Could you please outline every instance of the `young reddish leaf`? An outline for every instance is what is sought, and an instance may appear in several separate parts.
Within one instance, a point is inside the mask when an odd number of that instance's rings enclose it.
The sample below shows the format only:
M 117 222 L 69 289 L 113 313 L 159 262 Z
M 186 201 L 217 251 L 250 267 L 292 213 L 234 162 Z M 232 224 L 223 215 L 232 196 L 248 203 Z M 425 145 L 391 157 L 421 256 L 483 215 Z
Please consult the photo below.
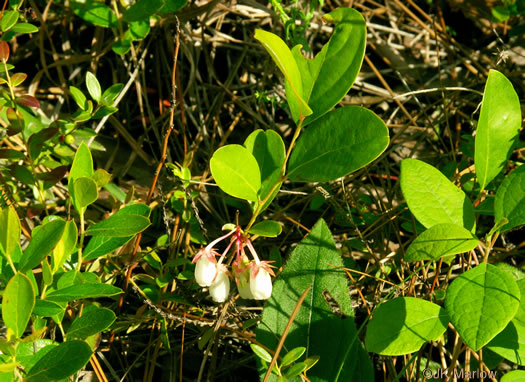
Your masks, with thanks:
M 28 95 L 23 95 L 25 96 L 18 97 L 16 100 L 17 103 L 25 106 L 38 108 L 40 107 L 40 103 L 39 102 L 35 97 Z
M 51 182 L 56 183 L 63 178 L 66 174 L 68 170 L 69 166 L 65 165 L 63 166 L 59 166 L 50 171 L 36 174 L 37 179 L 38 179 Z
M 11 76 L 11 83 L 13 87 L 15 87 L 19 85 L 23 82 L 24 82 L 27 77 L 27 74 L 23 73 L 16 73 Z
M 59 130 L 58 128 L 48 128 L 40 131 L 32 135 L 31 136 L 28 141 L 29 153 L 32 159 L 36 159 L 40 153 L 42 149 L 43 144 L 55 136 Z
M 18 118 L 16 111 L 13 108 L 9 107 L 8 107 L 6 111 L 7 120 L 11 122 L 17 120 Z
M 32 185 L 36 182 L 35 181 L 34 177 L 31 171 L 25 167 L 17 164 L 12 164 L 14 165 L 9 166 L 10 172 L 13 177 L 23 183 L 27 185 Z
M 0 41 L 0 60 L 3 60 L 1 61 L 5 62 L 8 60 L 10 52 L 10 49 L 8 43 L 5 41 Z
M 23 152 L 9 149 L 0 149 L 0 159 L 6 159 L 19 160 L 24 158 L 25 156 Z

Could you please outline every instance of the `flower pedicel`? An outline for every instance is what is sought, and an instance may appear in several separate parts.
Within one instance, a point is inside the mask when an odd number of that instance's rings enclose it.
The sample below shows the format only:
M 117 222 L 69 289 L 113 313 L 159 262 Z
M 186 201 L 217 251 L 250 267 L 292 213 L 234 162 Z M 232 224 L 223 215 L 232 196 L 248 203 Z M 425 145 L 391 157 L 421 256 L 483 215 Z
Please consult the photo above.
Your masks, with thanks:
M 272 283 L 271 276 L 275 276 L 269 261 L 261 261 L 258 256 L 250 240 L 242 232 L 238 225 L 228 233 L 218 238 L 203 248 L 197 253 L 192 262 L 196 263 L 195 274 L 195 278 L 198 284 L 203 287 L 209 287 L 209 291 L 213 301 L 220 303 L 225 301 L 229 295 L 230 287 L 230 273 L 227 267 L 223 263 L 233 243 L 235 243 L 235 258 L 232 265 L 233 275 L 241 298 L 249 299 L 264 300 L 270 298 L 272 291 Z M 219 242 L 229 237 L 235 234 L 217 262 L 216 256 L 219 255 L 213 247 Z M 243 248 L 247 246 L 254 260 L 250 260 Z

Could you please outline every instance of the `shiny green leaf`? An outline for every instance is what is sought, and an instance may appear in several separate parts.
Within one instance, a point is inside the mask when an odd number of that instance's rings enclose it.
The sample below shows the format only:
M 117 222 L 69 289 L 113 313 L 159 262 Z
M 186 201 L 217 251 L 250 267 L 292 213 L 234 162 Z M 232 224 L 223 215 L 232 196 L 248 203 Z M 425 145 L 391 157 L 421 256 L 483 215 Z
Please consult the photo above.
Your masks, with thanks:
M 494 177 L 500 173 L 509 158 L 517 139 L 521 126 L 521 111 L 520 102 L 511 82 L 501 73 L 495 70 L 490 70 L 485 89 L 475 137 L 475 168 L 478 181 L 482 191 Z
M 410 210 L 420 223 L 427 228 L 443 223 L 454 224 L 463 227 L 472 232 L 475 230 L 475 216 L 472 204 L 463 191 L 452 183 L 438 170 L 434 167 L 422 161 L 415 159 L 404 159 L 401 163 L 401 176 L 400 183 L 402 192 Z
M 80 208 L 75 203 L 77 199 L 75 194 L 74 185 L 76 179 L 83 177 L 92 178 L 94 173 L 93 166 L 93 161 L 90 150 L 86 144 L 83 141 L 77 150 L 74 158 L 70 172 L 68 180 L 68 187 L 71 198 L 76 209 L 79 210 Z
M 93 283 L 85 283 L 68 286 L 64 288 L 53 291 L 47 294 L 46 299 L 55 302 L 67 302 L 80 299 L 106 297 L 113 296 L 122 293 L 121 289 L 109 284 Z
M 261 178 L 261 187 L 259 191 L 260 200 L 265 199 L 268 194 L 279 180 L 281 170 L 285 157 L 285 146 L 283 141 L 279 134 L 271 130 L 263 131 L 261 128 L 251 133 L 245 141 L 244 146 L 250 151 L 257 161 L 260 170 Z M 276 195 L 280 187 L 276 187 L 273 196 Z M 271 197 L 266 204 L 267 205 L 274 199 Z
M 14 10 L 8 10 L 3 12 L 2 17 L 0 21 L 0 28 L 3 32 L 7 31 L 13 27 L 17 22 L 19 18 L 20 15 L 18 11 Z
M 90 336 L 98 333 L 110 327 L 116 319 L 116 315 L 112 310 L 105 308 L 94 308 L 85 312 L 72 323 L 67 333 L 68 340 L 73 338 L 80 339 L 86 339 Z
M 269 363 L 272 359 L 272 357 L 265 349 L 260 346 L 256 344 L 250 344 L 250 346 L 252 350 L 260 359 Z
M 76 223 L 72 220 L 66 222 L 66 225 L 62 236 L 53 251 L 52 260 L 52 266 L 53 272 L 59 271 L 58 270 L 65 262 L 74 249 L 76 245 L 78 238 L 78 231 Z
M 240 145 L 232 144 L 218 149 L 213 155 L 210 162 L 210 166 L 211 172 L 218 186 L 226 193 L 235 197 L 252 201 L 257 201 L 259 191 L 261 187 L 261 178 L 259 166 L 256 159 L 249 150 Z
M 74 198 L 73 202 L 76 207 L 82 212 L 86 207 L 95 202 L 98 198 L 98 192 L 97 185 L 92 178 L 84 177 L 80 177 L 75 180 L 73 190 L 74 188 Z
M 21 234 L 21 228 L 17 213 L 13 207 L 7 207 L 0 210 L 0 253 L 4 256 L 9 258 L 14 250 L 18 244 L 20 240 Z
M 88 106 L 86 97 L 81 90 L 73 86 L 70 86 L 69 89 L 72 96 L 75 102 L 80 109 L 86 111 Z
M 422 299 L 411 297 L 399 297 L 383 303 L 374 311 L 373 316 L 368 325 L 365 343 L 367 350 L 379 354 L 392 356 L 408 354 L 419 350 L 424 343 L 431 340 L 437 340 L 446 330 L 449 319 L 446 311 L 438 305 Z
M 344 176 L 368 164 L 378 157 L 388 146 L 389 139 L 388 130 L 385 124 L 376 114 L 369 110 L 358 106 L 349 106 L 336 109 L 320 118 L 310 125 L 300 136 L 292 153 L 288 167 L 288 177 L 294 181 L 317 182 L 327 182 Z
M 13 32 L 23 34 L 35 33 L 39 31 L 39 28 L 34 25 L 30 23 L 17 23 L 12 29 Z
M 405 257 L 405 261 L 433 260 L 438 260 L 442 257 L 467 252 L 473 249 L 479 244 L 479 240 L 471 232 L 460 226 L 453 224 L 444 223 L 433 226 L 421 234 L 411 243 L 406 252 Z
M 125 237 L 135 235 L 145 230 L 151 223 L 149 219 L 140 215 L 114 215 L 109 218 L 102 221 L 92 226 L 86 231 L 86 235 L 112 237 Z
M 257 235 L 265 237 L 276 237 L 282 232 L 282 228 L 281 224 L 275 221 L 270 220 L 266 220 L 258 223 L 251 227 L 248 232 L 254 235 Z
M 506 177 L 497 190 L 494 203 L 495 221 L 497 222 L 504 218 L 509 222 L 499 229 L 500 232 L 504 232 L 522 225 L 525 224 L 525 166 L 522 166 L 515 170 Z
M 520 291 L 516 282 L 508 273 L 490 264 L 483 263 L 464 273 L 455 279 L 449 286 L 445 300 L 445 306 L 451 321 L 463 340 L 472 350 L 477 351 L 491 340 L 507 326 L 518 310 L 520 302 Z
M 26 379 L 29 382 L 46 382 L 55 381 L 69 377 L 85 366 L 92 354 L 91 348 L 86 342 L 77 340 L 70 340 L 62 343 L 54 347 L 37 362 L 28 372 Z
M 129 236 L 120 237 L 100 236 L 95 236 L 90 240 L 83 253 L 85 260 L 92 260 L 101 256 L 103 256 L 116 250 L 131 240 L 135 235 L 131 235 Z M 134 204 L 125 207 L 113 214 L 113 216 L 124 215 L 140 215 L 148 218 L 150 213 L 150 208 L 143 204 Z
M 86 72 L 86 85 L 89 93 L 93 100 L 99 102 L 101 98 L 101 93 L 102 95 L 101 88 L 99 82 L 94 74 L 90 72 Z
M 255 38 L 260 42 L 270 55 L 284 76 L 288 84 L 287 99 L 293 117 L 296 123 L 300 117 L 305 117 L 313 113 L 303 97 L 304 93 L 300 71 L 290 49 L 281 38 L 274 34 L 263 30 L 257 29 L 255 32 Z
M 60 313 L 64 310 L 64 307 L 52 301 L 37 299 L 35 305 L 33 313 L 38 316 L 45 317 L 51 317 Z
M 95 0 L 73 0 L 69 2 L 74 14 L 95 25 L 108 28 L 117 28 L 117 19 L 111 8 L 103 3 Z
M 347 93 L 353 84 L 360 70 L 364 55 L 366 42 L 366 26 L 362 15 L 353 8 L 339 8 L 323 16 L 325 20 L 335 24 L 334 31 L 329 41 L 316 56 L 313 60 L 305 59 L 300 51 L 301 45 L 293 47 L 292 52 L 302 77 L 303 96 L 314 113 L 307 118 L 302 125 L 305 126 L 323 115 L 333 108 Z
M 33 237 L 30 243 L 26 249 L 19 263 L 19 267 L 22 272 L 30 270 L 39 265 L 42 260 L 56 247 L 62 236 L 65 229 L 66 223 L 63 219 L 51 221 L 41 226 L 37 233 L 33 232 Z
M 1 308 L 3 321 L 6 327 L 12 330 L 16 338 L 20 338 L 23 334 L 26 328 L 35 304 L 35 292 L 32 284 L 28 277 L 19 272 L 14 275 L 8 283 L 3 293 Z
M 281 361 L 281 366 L 286 366 L 294 362 L 300 358 L 304 353 L 307 349 L 304 347 L 296 347 L 284 355 Z

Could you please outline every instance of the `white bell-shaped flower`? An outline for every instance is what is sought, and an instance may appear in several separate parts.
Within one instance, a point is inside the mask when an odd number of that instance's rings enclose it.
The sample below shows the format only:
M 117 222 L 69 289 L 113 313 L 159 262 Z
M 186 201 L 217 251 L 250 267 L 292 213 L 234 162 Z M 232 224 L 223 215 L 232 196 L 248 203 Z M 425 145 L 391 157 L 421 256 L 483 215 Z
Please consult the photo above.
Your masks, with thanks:
M 250 271 L 251 270 L 247 269 L 241 273 L 238 277 L 237 282 L 237 288 L 239 292 L 241 298 L 246 299 L 254 299 L 254 297 L 251 291 L 250 280 Z
M 272 282 L 271 277 L 269 273 L 262 264 L 254 264 L 251 272 L 250 273 L 250 290 L 253 297 L 251 298 L 258 300 L 265 300 L 271 297 L 272 291 Z
M 250 262 L 247 256 L 244 253 L 236 259 L 233 263 L 233 269 L 238 290 L 241 298 L 246 299 L 254 299 L 250 289 L 250 268 L 251 270 Z
M 217 262 L 214 255 L 207 253 L 204 250 L 196 256 L 196 263 L 195 274 L 195 278 L 198 284 L 203 287 L 206 287 L 211 285 L 217 273 Z
M 217 272 L 215 278 L 209 287 L 209 291 L 212 298 L 214 302 L 220 303 L 224 302 L 227 298 L 229 294 L 230 288 L 230 282 L 227 268 L 223 264 L 219 264 L 215 267 Z

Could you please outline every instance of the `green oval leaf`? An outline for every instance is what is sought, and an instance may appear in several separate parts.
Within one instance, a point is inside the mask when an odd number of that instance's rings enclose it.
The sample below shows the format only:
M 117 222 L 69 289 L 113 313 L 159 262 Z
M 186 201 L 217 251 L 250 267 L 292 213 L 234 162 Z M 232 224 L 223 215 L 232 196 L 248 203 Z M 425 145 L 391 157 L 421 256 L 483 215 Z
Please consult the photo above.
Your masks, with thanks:
M 316 56 L 313 60 L 305 59 L 300 50 L 300 45 L 293 48 L 292 52 L 301 73 L 305 99 L 314 113 L 307 117 L 302 125 L 305 126 L 329 111 L 345 96 L 353 84 L 360 70 L 364 56 L 366 41 L 366 29 L 364 17 L 357 11 L 351 8 L 339 8 L 323 16 L 324 20 L 335 23 L 334 31 L 329 41 Z
M 130 38 L 133 40 L 140 40 L 144 38 L 149 34 L 150 30 L 150 26 L 149 19 L 147 20 L 141 20 L 130 23 L 128 33 L 129 31 Z
M 386 148 L 389 142 L 388 129 L 382 120 L 370 110 L 356 106 L 348 106 L 336 109 L 320 118 L 310 125 L 300 136 L 292 153 L 288 167 L 288 175 L 291 180 L 311 182 L 327 182 L 346 175 L 368 164 L 378 157 Z
M 76 207 L 81 210 L 85 209 L 89 205 L 95 202 L 98 198 L 98 192 L 97 185 L 93 179 L 86 177 L 80 177 L 75 180 L 74 185 L 74 192 L 73 196 L 74 198 L 73 202 Z
M 460 226 L 454 224 L 444 223 L 433 226 L 421 234 L 411 243 L 406 252 L 405 257 L 405 261 L 433 260 L 438 260 L 442 257 L 467 252 L 473 249 L 478 245 L 479 241 L 471 232 Z
M 117 19 L 111 8 L 106 5 L 105 4 L 95 0 L 75 0 L 70 2 L 70 6 L 75 14 L 85 20 L 95 25 L 108 28 L 117 28 Z
M 269 363 L 272 359 L 272 357 L 265 349 L 260 346 L 256 344 L 250 344 L 250 346 L 252 350 L 260 359 Z
M 81 90 L 73 86 L 70 86 L 69 89 L 72 96 L 75 102 L 80 109 L 85 111 L 88 107 L 87 99 L 86 97 Z
M 145 230 L 151 223 L 149 219 L 140 215 L 114 215 L 109 218 L 98 223 L 89 228 L 86 232 L 86 235 L 112 237 L 126 237 L 135 235 Z
M 475 139 L 475 171 L 482 191 L 493 178 L 500 173 L 509 158 L 517 139 L 521 125 L 521 109 L 519 99 L 510 81 L 501 73 L 495 70 L 490 70 L 485 88 Z
M 80 339 L 86 339 L 90 336 L 98 333 L 110 327 L 116 319 L 114 312 L 106 308 L 94 308 L 84 312 L 81 317 L 78 317 L 71 325 L 67 333 L 68 340 L 73 338 Z
M 472 204 L 463 191 L 451 182 L 436 168 L 417 159 L 404 159 L 401 163 L 401 176 L 400 183 L 402 192 L 410 210 L 420 223 L 428 229 L 437 224 L 446 223 L 458 225 L 474 232 L 475 228 L 475 216 Z
M 258 193 L 261 187 L 261 179 L 260 170 L 256 159 L 246 148 L 240 145 L 233 144 L 227 145 L 215 151 L 210 161 L 210 166 L 211 172 L 218 186 L 226 193 L 232 196 L 243 199 L 253 201 L 258 201 Z
M 500 232 L 504 232 L 522 225 L 525 224 L 525 166 L 522 166 L 511 173 L 506 177 L 497 190 L 494 203 L 495 221 L 497 222 L 504 218 L 508 219 L 508 223 L 499 229 Z
M 285 146 L 283 141 L 279 134 L 271 130 L 264 131 L 260 128 L 249 135 L 243 145 L 250 151 L 257 161 L 260 170 L 261 178 L 261 187 L 259 193 L 261 201 L 265 198 L 279 180 L 281 169 L 285 159 Z M 267 204 L 269 204 L 273 197 L 268 200 Z M 278 191 L 279 187 L 275 189 Z
M 293 56 L 289 48 L 281 38 L 274 34 L 260 29 L 256 29 L 254 38 L 259 41 L 270 55 L 275 63 L 283 74 L 288 84 L 287 98 L 294 121 L 297 122 L 301 116 L 305 117 L 313 113 L 303 97 L 304 96 L 301 73 Z
M 19 219 L 17 214 L 13 207 L 8 207 L 0 210 L 0 227 L 2 227 L 0 230 L 0 254 L 9 258 L 14 250 L 18 244 L 20 240 L 21 234 L 21 228 Z
M 477 351 L 503 330 L 517 312 L 520 300 L 520 291 L 514 279 L 506 272 L 490 264 L 484 263 L 462 274 L 452 282 L 448 289 L 445 301 L 445 306 L 451 321 L 465 343 L 473 350 Z
M 92 118 L 94 119 L 98 119 L 114 114 L 117 110 L 118 112 L 118 108 L 109 106 L 101 106 L 101 107 L 97 109 L 97 111 L 93 114 Z
M 292 253 L 281 274 L 274 282 L 272 296 L 267 301 L 263 311 L 262 320 L 257 329 L 257 341 L 271 349 L 275 349 L 299 297 L 308 287 L 312 287 L 292 323 L 286 342 L 287 348 L 306 347 L 306 357 L 313 355 L 322 355 L 317 365 L 308 371 L 308 377 L 313 381 L 354 381 L 359 376 L 364 380 L 373 380 L 373 371 L 371 363 L 358 338 L 353 318 L 354 314 L 348 290 L 346 275 L 340 268 L 343 263 L 326 223 L 321 219 L 312 229 L 309 234 Z
M 266 220 L 256 224 L 247 231 L 252 234 L 267 237 L 276 237 L 282 232 L 282 228 L 281 224 L 275 221 L 270 220 Z
M 101 87 L 98 80 L 97 79 L 94 74 L 90 72 L 86 72 L 86 85 L 89 93 L 93 100 L 95 100 L 97 103 L 100 102 L 102 92 L 101 91 Z
M 418 351 L 423 344 L 430 340 L 437 340 L 445 331 L 448 325 L 448 316 L 446 311 L 438 305 L 422 299 L 411 297 L 400 297 L 388 301 L 382 304 L 374 311 L 373 316 L 368 325 L 365 342 L 367 350 L 379 354 L 393 356 L 407 354 Z
M 50 292 L 46 297 L 47 300 L 58 302 L 67 302 L 79 299 L 106 297 L 113 296 L 122 293 L 121 289 L 112 285 L 96 283 L 84 283 L 70 286 Z
M 2 313 L 2 318 L 6 327 L 12 330 L 16 338 L 20 338 L 23 334 L 29 321 L 32 312 L 35 304 L 35 292 L 32 284 L 28 277 L 19 272 L 14 275 L 8 283 L 3 294 L 1 307 Z
M 91 348 L 86 342 L 77 340 L 70 340 L 62 343 L 54 347 L 48 352 L 28 371 L 27 378 L 27 382 L 41 382 L 56 381 L 70 376 L 85 366 L 92 354 Z
M 51 317 L 62 312 L 64 309 L 64 307 L 54 302 L 46 300 L 37 299 L 35 305 L 33 313 L 38 316 L 45 317 Z
M 28 23 L 17 23 L 12 29 L 12 31 L 17 33 L 24 34 L 35 33 L 39 31 L 39 28 L 32 24 Z
M 300 362 L 293 365 L 289 368 L 286 371 L 285 376 L 288 378 L 292 378 L 298 376 L 307 369 L 308 365 L 304 362 Z
M 3 32 L 7 31 L 13 27 L 15 25 L 19 18 L 19 12 L 15 10 L 8 10 L 4 12 L 0 21 L 0 28 Z
M 42 260 L 56 247 L 65 229 L 66 223 L 63 219 L 57 219 L 59 220 L 54 220 L 41 226 L 39 230 L 33 233 L 33 237 L 30 243 L 24 252 L 19 264 L 19 268 L 23 273 L 39 265 Z
M 78 230 L 75 222 L 72 220 L 67 222 L 62 236 L 60 240 L 54 249 L 52 258 L 53 262 L 53 272 L 56 272 L 65 262 L 74 249 L 76 245 L 78 238 Z
M 117 83 L 112 85 L 103 92 L 102 96 L 101 103 L 106 106 L 113 106 L 113 104 L 116 98 L 117 98 L 124 87 L 125 86 L 121 83 Z
M 282 359 L 281 364 L 281 366 L 286 366 L 294 362 L 300 358 L 304 353 L 307 349 L 304 347 L 296 347 L 288 352 Z
M 76 199 L 74 188 L 74 184 L 76 179 L 83 177 L 92 178 L 94 173 L 93 166 L 93 161 L 91 153 L 87 145 L 83 141 L 78 148 L 75 155 L 71 168 L 68 180 L 68 187 L 71 198 L 74 204 Z M 75 206 L 78 211 L 80 207 Z
M 130 50 L 132 45 L 131 41 L 125 40 L 121 40 L 116 42 L 112 45 L 112 48 L 113 52 L 121 56 L 125 54 Z
M 131 235 L 129 236 L 120 237 L 100 236 L 94 236 L 89 242 L 84 251 L 84 260 L 92 260 L 101 256 L 103 256 L 116 250 L 131 240 L 135 235 Z M 113 216 L 124 215 L 140 215 L 148 218 L 150 213 L 150 208 L 143 204 L 132 204 L 114 213 Z

